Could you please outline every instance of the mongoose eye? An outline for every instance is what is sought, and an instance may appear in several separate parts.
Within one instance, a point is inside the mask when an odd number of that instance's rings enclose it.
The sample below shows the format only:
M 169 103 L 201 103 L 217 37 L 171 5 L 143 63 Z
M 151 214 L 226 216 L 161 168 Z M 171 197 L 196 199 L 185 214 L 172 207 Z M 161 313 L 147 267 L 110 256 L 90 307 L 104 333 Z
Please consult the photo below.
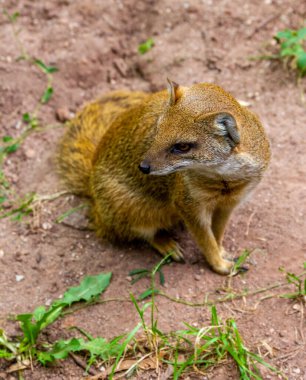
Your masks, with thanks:
M 170 153 L 176 154 L 187 153 L 192 148 L 194 144 L 188 143 L 178 143 L 173 145 L 170 151 L 172 152 Z

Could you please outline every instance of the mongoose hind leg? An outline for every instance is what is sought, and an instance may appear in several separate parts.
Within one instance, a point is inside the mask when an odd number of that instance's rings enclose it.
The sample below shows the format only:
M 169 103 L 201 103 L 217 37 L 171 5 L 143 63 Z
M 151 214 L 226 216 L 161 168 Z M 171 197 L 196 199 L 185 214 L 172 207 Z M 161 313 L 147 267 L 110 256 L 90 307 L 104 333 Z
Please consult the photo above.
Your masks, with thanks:
M 184 261 L 184 257 L 180 245 L 172 238 L 168 232 L 164 230 L 160 230 L 155 234 L 154 238 L 148 240 L 151 246 L 155 248 L 161 255 L 166 256 L 170 254 L 171 254 L 171 258 L 175 261 L 180 262 Z

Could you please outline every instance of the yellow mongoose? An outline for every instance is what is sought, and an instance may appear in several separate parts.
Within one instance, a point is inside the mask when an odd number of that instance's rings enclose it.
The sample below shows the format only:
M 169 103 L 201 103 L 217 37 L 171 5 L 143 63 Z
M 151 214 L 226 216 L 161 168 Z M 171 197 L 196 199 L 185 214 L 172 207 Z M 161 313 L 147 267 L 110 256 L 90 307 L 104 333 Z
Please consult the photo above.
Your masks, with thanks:
M 213 270 L 221 274 L 229 274 L 234 264 L 228 259 L 222 245 L 224 230 L 232 210 L 260 180 L 270 160 L 270 147 L 262 125 L 255 115 L 217 85 L 205 83 L 196 84 L 189 87 L 180 86 L 169 80 L 168 90 L 151 94 L 124 91 L 112 92 L 85 107 L 69 124 L 68 129 L 61 142 L 59 153 L 59 169 L 69 187 L 73 192 L 90 197 L 92 202 L 91 216 L 98 235 L 111 241 L 124 241 L 140 238 L 148 242 L 163 255 L 172 254 L 173 260 L 183 259 L 181 248 L 168 231 L 182 220 L 195 239 L 206 260 Z

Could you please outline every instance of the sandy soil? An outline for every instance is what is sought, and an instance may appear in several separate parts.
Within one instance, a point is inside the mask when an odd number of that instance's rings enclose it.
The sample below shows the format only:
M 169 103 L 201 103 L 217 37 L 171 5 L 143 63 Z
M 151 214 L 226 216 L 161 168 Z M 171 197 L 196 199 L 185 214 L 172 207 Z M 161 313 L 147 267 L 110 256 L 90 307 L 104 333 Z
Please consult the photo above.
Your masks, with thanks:
M 287 72 L 278 62 L 248 60 L 267 46 L 276 32 L 288 27 L 301 27 L 306 15 L 305 3 L 287 0 L 183 1 L 89 0 L 17 1 L 0 1 L 0 6 L 10 12 L 19 11 L 21 15 L 16 24 L 21 28 L 20 38 L 31 55 L 60 68 L 54 76 L 54 97 L 40 112 L 42 125 L 55 124 L 56 111 L 61 108 L 74 112 L 85 102 L 112 89 L 157 90 L 164 88 L 167 76 L 184 85 L 202 81 L 217 82 L 239 99 L 249 102 L 252 109 L 259 114 L 265 125 L 272 145 L 273 157 L 270 169 L 253 195 L 235 213 L 227 230 L 225 245 L 229 251 L 236 255 L 246 248 L 252 250 L 248 273 L 232 278 L 232 287 L 236 290 L 264 288 L 285 278 L 278 268 L 282 266 L 293 273 L 301 273 L 305 259 L 305 197 L 306 151 L 305 136 L 306 114 L 294 76 Z M 113 281 L 103 297 L 127 297 L 130 290 L 137 295 L 149 286 L 147 278 L 132 286 L 128 274 L 131 269 L 154 266 L 161 258 L 146 245 L 112 246 L 99 240 L 90 232 L 55 223 L 56 217 L 81 202 L 69 195 L 52 202 L 44 202 L 29 223 L 19 223 L 6 219 L 0 221 L 0 325 L 13 335 L 17 333 L 16 324 L 6 319 L 9 315 L 33 310 L 36 306 L 49 303 L 87 275 L 113 271 Z M 223 319 L 234 317 L 249 349 L 261 353 L 269 362 L 283 370 L 289 379 L 305 379 L 305 326 L 303 306 L 295 302 L 274 297 L 262 301 L 254 308 L 260 298 L 274 292 L 218 305 L 218 312 Z M 45 77 L 25 61 L 15 61 L 20 54 L 7 19 L 0 14 L 0 107 L 1 135 L 19 135 L 21 115 L 33 109 L 45 86 Z M 22 195 L 34 191 L 40 194 L 53 194 L 61 189 L 55 170 L 53 159 L 57 143 L 63 131 L 62 127 L 31 135 L 16 153 L 11 154 L 5 165 L 5 172 L 17 194 Z M 178 231 L 179 241 L 185 250 L 186 264 L 173 263 L 164 269 L 167 293 L 193 302 L 202 301 L 207 293 L 215 294 L 227 284 L 227 279 L 212 272 L 206 265 L 191 238 L 183 231 Z M 114 302 L 90 307 L 63 319 L 48 329 L 48 340 L 71 335 L 67 328 L 75 324 L 96 336 L 111 337 L 131 330 L 139 320 L 131 304 Z M 178 304 L 159 297 L 157 301 L 160 328 L 164 330 L 181 329 L 183 321 L 199 326 L 209 323 L 210 311 L 207 307 L 196 308 Z M 72 361 L 68 360 L 47 369 L 39 367 L 25 373 L 25 379 L 80 379 L 84 372 Z M 231 364 L 218 367 L 204 376 L 190 377 L 201 379 L 238 379 L 237 370 Z M 138 44 L 150 37 L 154 37 L 155 47 L 142 57 L 137 52 Z M 278 377 L 264 373 L 264 380 Z M 22 281 L 16 281 L 16 276 L 23 276 Z

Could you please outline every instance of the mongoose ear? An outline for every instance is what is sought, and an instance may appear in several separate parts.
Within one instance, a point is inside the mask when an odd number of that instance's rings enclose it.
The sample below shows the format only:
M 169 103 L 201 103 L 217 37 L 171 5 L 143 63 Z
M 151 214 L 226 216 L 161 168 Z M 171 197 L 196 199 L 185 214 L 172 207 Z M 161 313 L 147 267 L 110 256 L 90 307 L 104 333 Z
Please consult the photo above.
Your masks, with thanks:
M 171 106 L 174 105 L 181 96 L 180 86 L 175 82 L 167 78 L 168 84 L 169 101 L 169 105 Z
M 238 130 L 236 121 L 234 117 L 230 114 L 225 112 L 224 113 L 220 113 L 216 115 L 215 120 L 215 126 L 216 126 L 218 130 L 218 134 L 223 135 L 226 140 L 229 144 L 233 148 L 240 143 L 240 135 Z

